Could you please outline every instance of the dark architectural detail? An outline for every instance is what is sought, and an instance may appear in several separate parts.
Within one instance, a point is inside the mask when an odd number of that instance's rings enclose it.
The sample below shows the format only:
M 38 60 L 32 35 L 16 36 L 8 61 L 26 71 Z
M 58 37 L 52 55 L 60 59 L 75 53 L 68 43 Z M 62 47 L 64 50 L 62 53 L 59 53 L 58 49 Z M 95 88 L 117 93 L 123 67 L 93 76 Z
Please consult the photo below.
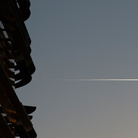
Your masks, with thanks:
M 32 75 L 35 71 L 35 68 L 34 64 L 30 55 L 31 53 L 31 47 L 30 49 L 31 40 L 27 31 L 24 21 L 28 19 L 30 15 L 30 1 L 28 0 L 0 0 L 0 138 L 13 138 L 17 137 L 24 138 L 36 138 L 37 136 L 36 132 L 35 131 L 31 122 L 32 117 L 31 113 L 35 111 L 37 107 L 31 106 L 27 106 L 22 104 L 19 99 L 15 92 L 15 89 L 23 86 L 27 84 L 31 81 L 32 77 Z

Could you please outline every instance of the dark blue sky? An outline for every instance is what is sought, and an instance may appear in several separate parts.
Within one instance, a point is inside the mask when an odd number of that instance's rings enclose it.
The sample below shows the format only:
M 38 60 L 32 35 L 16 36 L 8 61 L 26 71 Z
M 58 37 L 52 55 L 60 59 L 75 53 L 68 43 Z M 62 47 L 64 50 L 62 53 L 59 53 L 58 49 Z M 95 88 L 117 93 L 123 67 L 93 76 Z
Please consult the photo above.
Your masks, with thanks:
M 17 90 L 19 96 L 22 102 L 28 104 L 36 105 L 37 109 L 32 120 L 35 128 L 40 138 L 106 138 L 124 138 L 137 137 L 138 133 L 137 129 L 138 127 L 138 109 L 137 111 L 138 103 L 137 101 L 138 97 L 138 82 L 98 82 L 68 81 L 54 80 L 57 79 L 91 79 L 116 78 L 121 79 L 138 78 L 138 66 L 137 62 L 138 56 L 138 26 L 138 1 L 134 0 L 115 0 L 117 1 L 109 0 L 57 0 L 41 0 L 37 1 L 31 1 L 31 17 L 26 22 L 27 27 L 32 41 L 32 57 L 37 69 L 33 76 L 32 82 L 26 86 Z

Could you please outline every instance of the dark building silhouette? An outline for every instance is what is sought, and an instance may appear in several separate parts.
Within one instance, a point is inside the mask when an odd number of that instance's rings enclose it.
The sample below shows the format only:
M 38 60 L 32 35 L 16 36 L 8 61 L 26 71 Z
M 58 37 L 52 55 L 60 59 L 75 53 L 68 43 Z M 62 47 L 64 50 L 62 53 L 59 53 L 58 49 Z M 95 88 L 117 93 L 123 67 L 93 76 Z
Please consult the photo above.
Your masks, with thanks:
M 31 40 L 27 31 L 24 21 L 28 19 L 30 15 L 30 1 L 28 0 L 0 0 L 0 138 L 13 138 L 17 137 L 24 138 L 36 138 L 37 136 L 32 124 L 30 120 L 31 120 L 32 116 L 30 114 L 35 111 L 36 107 L 32 106 L 24 106 L 20 101 L 18 97 L 15 92 L 15 89 L 23 86 L 27 84 L 31 81 L 32 77 L 32 75 L 35 71 L 35 67 L 31 57 L 30 55 L 31 53 L 31 47 L 30 49 Z

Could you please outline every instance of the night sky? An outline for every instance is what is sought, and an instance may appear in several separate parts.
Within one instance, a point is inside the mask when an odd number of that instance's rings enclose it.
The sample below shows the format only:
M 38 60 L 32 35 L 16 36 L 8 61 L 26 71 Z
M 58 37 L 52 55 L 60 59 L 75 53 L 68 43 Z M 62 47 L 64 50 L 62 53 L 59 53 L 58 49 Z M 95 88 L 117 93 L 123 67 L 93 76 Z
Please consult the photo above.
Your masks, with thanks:
M 16 90 L 18 96 L 23 104 L 37 106 L 37 110 L 33 113 L 33 117 L 32 121 L 39 138 L 136 138 L 138 135 L 138 82 L 120 81 L 79 81 L 79 79 L 138 79 L 138 18 L 138 0 L 31 0 L 31 17 L 25 22 L 32 41 L 31 47 L 32 49 L 32 58 L 36 67 L 36 71 L 33 75 L 32 81 L 27 85 Z

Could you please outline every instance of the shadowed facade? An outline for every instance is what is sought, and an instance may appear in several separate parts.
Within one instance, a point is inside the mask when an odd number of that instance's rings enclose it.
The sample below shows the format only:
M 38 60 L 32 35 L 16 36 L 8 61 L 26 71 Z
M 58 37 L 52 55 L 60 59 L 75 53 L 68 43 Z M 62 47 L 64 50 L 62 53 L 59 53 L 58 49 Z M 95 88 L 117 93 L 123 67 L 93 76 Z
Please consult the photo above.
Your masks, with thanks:
M 0 125 L 0 138 L 4 138 L 8 137 L 12 138 L 16 137 L 27 138 L 35 138 L 37 135 L 30 120 L 32 117 L 30 114 L 35 111 L 36 107 L 32 106 L 24 106 L 20 101 L 18 97 L 15 92 L 15 89 L 23 86 L 27 84 L 31 81 L 32 77 L 32 75 L 35 71 L 35 67 L 31 57 L 30 55 L 31 53 L 31 47 L 30 49 L 31 40 L 27 31 L 24 21 L 28 19 L 30 15 L 30 1 L 28 0 L 1 0 L 0 3 L 0 75 Z

